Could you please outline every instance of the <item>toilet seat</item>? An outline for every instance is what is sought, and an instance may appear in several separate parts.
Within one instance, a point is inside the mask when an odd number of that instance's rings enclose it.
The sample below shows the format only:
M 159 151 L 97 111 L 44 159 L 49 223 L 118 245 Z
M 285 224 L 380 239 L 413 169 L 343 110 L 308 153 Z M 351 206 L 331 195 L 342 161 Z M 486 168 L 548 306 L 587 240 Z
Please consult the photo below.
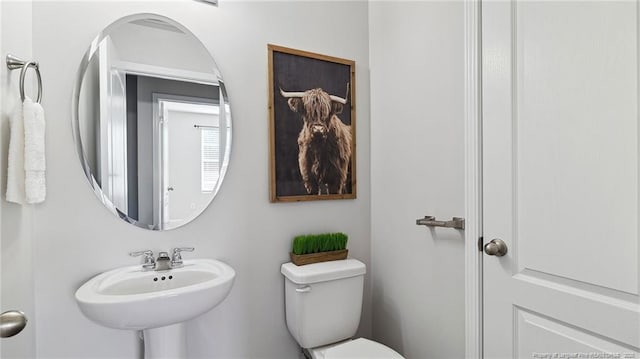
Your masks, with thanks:
M 392 349 L 380 343 L 363 338 L 359 338 L 354 340 L 344 342 L 338 345 L 330 346 L 325 349 L 319 349 L 313 354 L 317 354 L 313 357 L 328 359 L 403 359 L 405 358 Z

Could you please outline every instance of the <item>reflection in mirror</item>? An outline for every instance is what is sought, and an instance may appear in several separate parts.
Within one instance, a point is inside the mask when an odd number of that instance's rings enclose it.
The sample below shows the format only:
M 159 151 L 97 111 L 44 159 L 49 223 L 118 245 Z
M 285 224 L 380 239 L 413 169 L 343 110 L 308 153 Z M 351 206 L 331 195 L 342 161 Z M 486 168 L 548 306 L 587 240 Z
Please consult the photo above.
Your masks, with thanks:
M 74 99 L 74 135 L 85 174 L 103 204 L 119 217 L 140 227 L 155 230 L 172 229 L 188 223 L 205 210 L 219 189 L 228 165 L 231 142 L 231 117 L 224 84 L 211 56 L 199 40 L 184 27 L 168 18 L 149 14 L 140 14 L 122 18 L 105 29 L 91 45 L 81 64 Z

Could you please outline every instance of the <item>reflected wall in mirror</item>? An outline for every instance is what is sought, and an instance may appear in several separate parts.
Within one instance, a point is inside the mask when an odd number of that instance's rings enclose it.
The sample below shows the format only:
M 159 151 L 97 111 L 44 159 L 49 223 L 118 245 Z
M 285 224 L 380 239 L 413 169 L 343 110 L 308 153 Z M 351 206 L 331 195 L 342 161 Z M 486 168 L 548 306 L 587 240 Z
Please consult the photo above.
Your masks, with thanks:
M 99 199 L 115 215 L 132 224 L 151 230 L 164 230 L 176 228 L 191 221 L 204 211 L 213 199 L 221 185 L 229 161 L 231 141 L 231 118 L 228 100 L 222 79 L 211 55 L 199 40 L 183 26 L 168 18 L 151 14 L 137 14 L 120 19 L 103 30 L 91 44 L 81 63 L 74 98 L 73 130 L 79 156 L 86 176 Z

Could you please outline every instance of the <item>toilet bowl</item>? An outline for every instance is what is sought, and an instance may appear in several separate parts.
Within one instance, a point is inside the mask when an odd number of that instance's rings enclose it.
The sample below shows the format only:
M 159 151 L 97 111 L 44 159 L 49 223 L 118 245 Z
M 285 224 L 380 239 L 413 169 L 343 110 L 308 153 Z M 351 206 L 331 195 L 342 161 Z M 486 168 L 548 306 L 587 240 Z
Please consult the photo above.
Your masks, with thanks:
M 348 259 L 298 266 L 292 263 L 282 264 L 281 271 L 285 278 L 285 298 L 286 320 L 289 331 L 310 359 L 373 359 L 377 358 L 398 359 L 404 358 L 392 349 L 380 343 L 364 338 L 352 339 L 358 328 L 361 315 L 364 284 L 364 275 L 367 269 L 363 262 L 353 259 Z

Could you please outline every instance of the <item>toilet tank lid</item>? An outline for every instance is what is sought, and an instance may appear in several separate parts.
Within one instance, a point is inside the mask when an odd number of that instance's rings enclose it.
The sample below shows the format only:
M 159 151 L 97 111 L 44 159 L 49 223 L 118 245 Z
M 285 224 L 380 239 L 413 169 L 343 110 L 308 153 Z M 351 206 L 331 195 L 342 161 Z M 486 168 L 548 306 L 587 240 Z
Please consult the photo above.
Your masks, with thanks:
M 366 268 L 365 264 L 355 259 L 347 259 L 343 260 L 330 261 L 298 266 L 290 262 L 282 264 L 281 269 L 281 273 L 291 281 L 297 284 L 308 284 L 346 278 L 362 275 L 366 274 Z

